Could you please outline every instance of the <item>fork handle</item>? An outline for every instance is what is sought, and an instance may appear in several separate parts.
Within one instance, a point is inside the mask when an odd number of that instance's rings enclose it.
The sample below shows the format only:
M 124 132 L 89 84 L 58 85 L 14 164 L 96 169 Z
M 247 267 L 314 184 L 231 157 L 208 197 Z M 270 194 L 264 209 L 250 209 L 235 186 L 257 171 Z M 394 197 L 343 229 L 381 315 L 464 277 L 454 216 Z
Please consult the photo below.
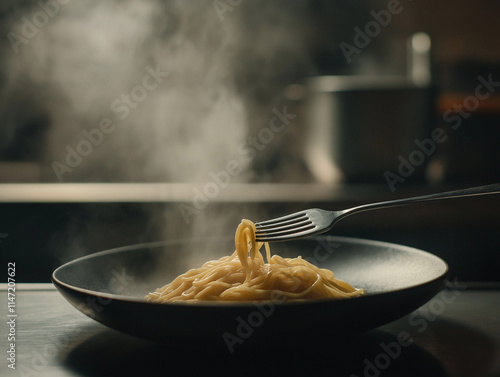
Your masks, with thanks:
M 500 193 L 500 183 L 470 188 L 450 191 L 446 192 L 401 199 L 387 201 L 362 205 L 341 211 L 342 215 L 346 216 L 355 213 L 386 207 L 392 207 L 429 201 L 455 198 Z

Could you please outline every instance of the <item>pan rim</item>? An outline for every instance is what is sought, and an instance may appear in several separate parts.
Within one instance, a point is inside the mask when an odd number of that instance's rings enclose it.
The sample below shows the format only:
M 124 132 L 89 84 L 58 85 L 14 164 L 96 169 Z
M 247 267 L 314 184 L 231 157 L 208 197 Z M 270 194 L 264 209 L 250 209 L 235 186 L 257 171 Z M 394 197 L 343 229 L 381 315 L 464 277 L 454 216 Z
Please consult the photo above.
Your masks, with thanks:
M 102 292 L 79 287 L 65 282 L 56 275 L 69 266 L 80 262 L 84 260 L 96 258 L 112 254 L 136 250 L 143 248 L 150 248 L 173 245 L 180 243 L 185 243 L 206 242 L 210 241 L 215 242 L 229 241 L 233 238 L 227 237 L 201 237 L 199 238 L 184 238 L 169 240 L 149 242 L 118 247 L 101 251 L 80 257 L 65 263 L 55 269 L 52 274 L 51 279 L 56 288 L 66 289 L 88 295 L 118 301 L 128 302 L 136 304 L 177 307 L 208 308 L 234 308 L 238 307 L 245 308 L 256 306 L 253 302 L 223 302 L 211 301 L 194 303 L 175 303 L 169 304 L 148 302 L 143 298 L 132 296 Z M 432 258 L 436 262 L 441 265 L 441 270 L 438 276 L 423 282 L 384 292 L 370 293 L 356 298 L 356 300 L 364 300 L 402 292 L 426 285 L 430 285 L 445 279 L 449 272 L 449 266 L 443 259 L 429 252 L 409 246 L 383 241 L 351 237 L 326 235 L 307 238 L 310 240 L 322 240 L 371 246 L 395 249 L 425 256 L 427 258 Z M 329 303 L 333 303 L 337 304 L 341 302 L 351 300 L 331 299 L 322 299 L 320 300 L 309 300 L 297 301 L 291 300 L 281 303 L 279 306 L 311 305 Z M 268 301 L 261 301 L 264 304 Z

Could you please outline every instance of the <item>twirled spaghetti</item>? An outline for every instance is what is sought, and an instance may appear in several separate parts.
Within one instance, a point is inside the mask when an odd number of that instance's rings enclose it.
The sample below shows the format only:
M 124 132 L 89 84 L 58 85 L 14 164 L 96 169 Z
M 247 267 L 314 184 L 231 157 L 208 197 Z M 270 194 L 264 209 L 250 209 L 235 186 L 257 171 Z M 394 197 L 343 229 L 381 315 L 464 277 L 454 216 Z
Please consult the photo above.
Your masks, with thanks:
M 355 297 L 365 294 L 363 290 L 354 288 L 349 284 L 334 277 L 333 271 L 319 268 L 300 257 L 294 258 L 283 258 L 277 255 L 271 256 L 269 244 L 256 242 L 255 237 L 255 225 L 249 220 L 242 220 L 236 231 L 235 237 L 236 251 L 231 255 L 207 262 L 200 268 L 190 270 L 179 276 L 170 283 L 146 296 L 146 301 L 162 303 L 212 301 L 256 301 L 280 299 L 295 300 L 303 300 L 333 298 L 337 299 Z M 259 250 L 265 244 L 267 264 Z

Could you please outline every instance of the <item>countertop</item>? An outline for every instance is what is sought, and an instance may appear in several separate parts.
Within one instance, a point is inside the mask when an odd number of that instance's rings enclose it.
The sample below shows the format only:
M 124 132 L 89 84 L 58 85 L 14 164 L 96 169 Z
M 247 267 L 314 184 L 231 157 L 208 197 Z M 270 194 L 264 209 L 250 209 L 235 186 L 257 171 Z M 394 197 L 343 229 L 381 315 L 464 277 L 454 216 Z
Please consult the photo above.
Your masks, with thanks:
M 0 376 L 138 376 L 241 375 L 274 375 L 301 376 L 318 374 L 336 376 L 437 376 L 462 377 L 500 376 L 500 286 L 460 283 L 461 289 L 446 299 L 439 294 L 427 304 L 410 315 L 371 331 L 346 337 L 332 338 L 328 344 L 284 344 L 280 347 L 263 344 L 253 348 L 242 349 L 234 354 L 213 352 L 208 348 L 200 348 L 194 338 L 189 348 L 162 345 L 139 339 L 111 330 L 87 317 L 74 308 L 49 284 L 20 284 L 16 287 L 15 308 L 16 317 L 9 317 L 6 286 L 0 292 L 0 307 L 4 318 L 1 327 L 2 354 L 9 354 L 10 343 L 15 343 L 15 371 L 8 368 L 9 361 L 3 355 L 0 365 Z M 15 342 L 8 341 L 7 336 L 11 326 L 8 322 L 15 318 Z M 409 333 L 410 341 L 400 342 Z

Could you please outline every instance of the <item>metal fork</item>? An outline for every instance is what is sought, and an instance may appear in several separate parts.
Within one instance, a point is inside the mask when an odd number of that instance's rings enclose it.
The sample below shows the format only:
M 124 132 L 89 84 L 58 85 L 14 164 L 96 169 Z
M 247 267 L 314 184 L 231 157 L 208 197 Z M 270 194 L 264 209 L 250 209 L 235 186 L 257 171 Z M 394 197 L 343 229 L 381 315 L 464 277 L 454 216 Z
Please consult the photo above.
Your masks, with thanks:
M 338 211 L 329 211 L 315 208 L 301 211 L 281 217 L 256 223 L 256 240 L 260 242 L 272 242 L 292 240 L 311 236 L 323 233 L 329 230 L 339 221 L 346 217 L 356 213 L 382 208 L 392 207 L 436 200 L 490 194 L 500 193 L 500 183 L 495 184 L 440 193 L 368 204 L 358 206 L 351 208 Z

